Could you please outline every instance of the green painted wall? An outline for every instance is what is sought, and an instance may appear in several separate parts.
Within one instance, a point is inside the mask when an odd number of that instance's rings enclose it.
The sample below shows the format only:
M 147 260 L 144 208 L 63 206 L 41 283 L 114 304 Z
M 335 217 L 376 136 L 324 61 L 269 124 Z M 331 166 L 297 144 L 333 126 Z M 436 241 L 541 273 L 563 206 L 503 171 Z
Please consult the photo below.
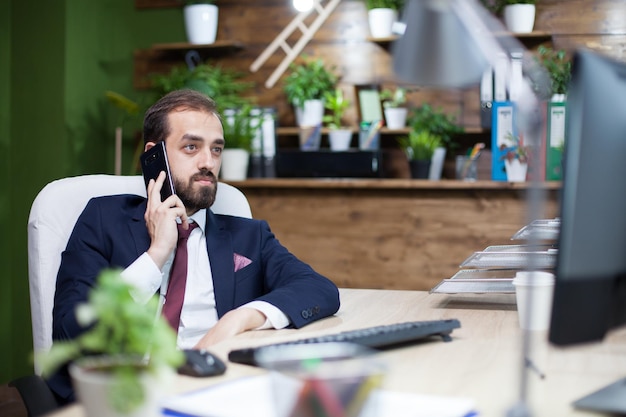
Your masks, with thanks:
M 31 354 L 32 350 L 28 281 L 26 225 L 31 204 L 39 190 L 50 181 L 66 176 L 93 173 L 113 173 L 114 129 L 120 122 L 121 114 L 105 100 L 104 93 L 108 89 L 145 103 L 145 94 L 132 89 L 133 49 L 146 47 L 153 43 L 185 41 L 181 9 L 135 10 L 133 0 L 49 0 L 45 2 L 30 0 L 0 1 L 0 182 L 2 186 L 0 197 L 0 263 L 3 267 L 3 289 L 0 293 L 0 358 L 0 384 L 32 372 Z M 123 168 L 125 174 L 135 165 L 130 162 L 135 145 L 132 136 L 133 127 L 141 126 L 139 120 L 125 124 L 124 161 Z

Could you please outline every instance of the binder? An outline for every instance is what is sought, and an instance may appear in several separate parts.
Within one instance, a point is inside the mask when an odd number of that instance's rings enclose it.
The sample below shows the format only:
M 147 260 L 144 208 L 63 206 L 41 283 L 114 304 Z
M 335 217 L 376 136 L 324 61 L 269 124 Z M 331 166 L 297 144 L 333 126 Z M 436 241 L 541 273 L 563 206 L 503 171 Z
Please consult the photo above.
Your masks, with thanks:
M 483 74 L 480 86 L 480 98 L 481 102 L 480 121 L 481 127 L 487 129 L 492 127 L 492 107 L 494 91 L 493 78 L 494 80 L 493 68 L 489 67 Z
M 493 103 L 492 126 L 492 180 L 497 181 L 507 181 L 507 177 L 504 164 L 505 156 L 508 150 L 516 144 L 510 138 L 517 136 L 517 131 L 515 121 L 515 108 L 514 103 L 507 101 L 497 101 Z
M 547 117 L 547 102 L 541 101 L 535 110 L 538 114 L 532 117 L 542 121 L 541 122 L 542 129 L 535 139 L 528 136 L 524 137 L 526 144 L 532 147 L 532 154 L 528 169 L 527 179 L 530 181 L 539 181 L 543 182 L 546 178 L 546 143 L 547 139 L 546 135 Z
M 497 56 L 494 68 L 494 95 L 493 97 L 494 101 L 502 102 L 508 99 L 507 95 L 507 91 L 509 68 L 509 59 L 505 53 L 501 53 Z
M 547 111 L 546 146 L 546 175 L 545 179 L 548 181 L 555 181 L 562 180 L 562 164 L 563 148 L 565 141 L 566 102 L 550 102 L 547 107 Z

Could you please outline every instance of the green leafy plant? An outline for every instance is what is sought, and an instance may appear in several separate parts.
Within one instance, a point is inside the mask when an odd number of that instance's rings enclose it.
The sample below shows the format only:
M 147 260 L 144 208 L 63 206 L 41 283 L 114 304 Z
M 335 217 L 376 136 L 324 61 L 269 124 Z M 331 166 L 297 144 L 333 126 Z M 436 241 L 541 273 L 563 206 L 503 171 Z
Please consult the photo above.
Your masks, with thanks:
M 350 107 L 350 101 L 344 97 L 343 92 L 341 88 L 336 88 L 333 93 L 328 92 L 325 97 L 325 108 L 330 110 L 331 114 L 323 116 L 323 120 L 330 129 L 340 129 L 342 126 L 342 119 L 345 112 Z
M 388 8 L 396 10 L 401 10 L 404 5 L 404 0 L 366 0 L 366 8 L 369 10 L 377 8 Z
M 400 145 L 405 152 L 409 160 L 430 160 L 434 153 L 435 149 L 442 146 L 442 140 L 440 136 L 424 130 L 419 131 L 411 131 L 408 136 L 400 137 L 398 140 Z
M 172 91 L 186 88 L 190 88 L 202 92 L 216 101 L 220 112 L 227 108 L 236 108 L 247 105 L 252 101 L 245 97 L 254 86 L 254 83 L 241 81 L 245 74 L 241 72 L 206 63 L 195 66 L 191 69 L 184 65 L 173 67 L 168 74 L 151 74 L 151 80 L 153 89 L 160 97 Z
M 323 99 L 327 92 L 332 91 L 338 81 L 338 77 L 332 72 L 332 68 L 327 68 L 322 59 L 310 59 L 304 56 L 302 61 L 298 63 L 292 62 L 289 67 L 290 71 L 284 82 L 284 92 L 286 93 L 288 101 L 298 107 L 302 108 L 307 100 Z
M 500 15 L 505 7 L 509 5 L 520 4 L 531 4 L 535 5 L 538 0 L 481 0 L 481 2 L 486 9 L 497 15 Z
M 407 100 L 406 95 L 406 88 L 398 87 L 394 89 L 383 89 L 380 94 L 380 98 L 385 108 L 394 108 L 401 107 L 406 104 Z
M 528 160 L 532 152 L 532 148 L 524 144 L 523 140 L 518 136 L 514 136 L 511 132 L 507 132 L 506 139 L 513 145 L 509 146 L 504 144 L 500 145 L 500 150 L 502 153 L 502 159 L 506 159 L 510 161 L 517 159 L 521 162 L 524 163 L 528 162 Z
M 564 50 L 554 50 L 550 48 L 542 45 L 537 48 L 538 57 L 536 58 L 539 62 L 549 73 L 551 82 L 551 89 L 553 94 L 566 94 L 571 77 L 572 65 L 571 60 L 568 59 Z
M 121 412 L 129 412 L 141 405 L 145 395 L 140 380 L 139 368 L 149 372 L 157 373 L 164 367 L 176 367 L 183 363 L 184 355 L 176 348 L 176 334 L 162 316 L 156 317 L 158 302 L 156 296 L 146 305 L 141 305 L 135 302 L 131 295 L 132 285 L 123 281 L 118 270 L 105 270 L 99 276 L 96 285 L 90 293 L 88 302 L 77 307 L 76 316 L 78 323 L 84 327 L 90 328 L 73 340 L 55 341 L 49 351 L 41 356 L 44 375 L 54 371 L 69 361 L 84 359 L 91 356 L 120 359 L 106 369 L 114 376 L 114 382 L 108 393 L 109 401 L 115 409 Z
M 441 146 L 451 149 L 457 145 L 453 141 L 453 135 L 463 132 L 463 128 L 457 124 L 454 117 L 443 112 L 443 110 L 434 108 L 430 105 L 425 103 L 420 107 L 412 108 L 407 123 L 411 130 L 417 132 L 425 131 L 437 136 L 441 139 Z
M 226 149 L 243 149 L 249 152 L 252 152 L 252 144 L 255 136 L 262 122 L 262 114 L 255 114 L 253 108 L 249 105 L 236 109 L 226 109 L 224 112 L 224 121 L 223 126 L 226 143 Z
M 205 4 L 213 4 L 216 2 L 213 0 L 178 0 L 185 5 Z

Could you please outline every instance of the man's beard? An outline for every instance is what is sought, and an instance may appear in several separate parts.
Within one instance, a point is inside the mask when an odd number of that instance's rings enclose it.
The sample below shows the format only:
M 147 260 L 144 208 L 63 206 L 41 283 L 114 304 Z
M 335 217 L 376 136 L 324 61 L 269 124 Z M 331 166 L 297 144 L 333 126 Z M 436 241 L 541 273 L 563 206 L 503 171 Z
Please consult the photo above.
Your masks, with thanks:
M 206 209 L 213 205 L 216 196 L 217 186 L 217 180 L 214 176 L 213 173 L 207 170 L 202 170 L 191 177 L 187 183 L 186 183 L 178 178 L 174 178 L 174 184 L 176 193 L 183 203 L 187 211 L 195 212 L 201 209 Z M 203 179 L 209 179 L 213 180 L 213 186 L 203 186 L 198 191 L 194 190 L 194 185 L 197 180 L 201 180 Z

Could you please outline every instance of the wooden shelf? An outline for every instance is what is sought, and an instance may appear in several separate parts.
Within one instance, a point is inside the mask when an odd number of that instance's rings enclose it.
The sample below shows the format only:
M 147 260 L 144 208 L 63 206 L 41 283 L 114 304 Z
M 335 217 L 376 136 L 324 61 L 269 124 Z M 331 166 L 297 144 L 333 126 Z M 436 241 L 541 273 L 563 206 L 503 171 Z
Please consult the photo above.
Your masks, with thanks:
M 228 52 L 243 49 L 243 43 L 236 41 L 223 41 L 216 41 L 211 44 L 193 44 L 185 42 L 165 43 L 153 44 L 150 50 L 155 52 L 162 51 L 162 52 L 169 51 L 175 51 L 185 53 L 191 50 L 206 51 L 215 53 L 224 52 Z
M 185 42 L 166 43 L 156 44 L 147 49 L 139 49 L 134 51 L 134 68 L 133 83 L 135 88 L 140 89 L 145 89 L 150 87 L 149 78 L 149 74 L 156 73 L 167 73 L 175 66 L 184 65 L 186 54 L 192 51 L 197 52 L 200 59 L 203 63 L 207 59 L 235 53 L 242 49 L 244 46 L 240 41 L 217 41 L 211 44 L 193 44 Z
M 297 135 L 301 129 L 298 127 L 279 127 L 275 130 L 277 135 L 282 136 Z M 379 131 L 383 135 L 406 134 L 410 133 L 410 127 L 406 127 L 401 129 L 391 129 L 384 127 Z M 489 132 L 489 131 L 479 127 L 465 127 L 463 132 L 460 133 L 461 135 L 466 134 L 481 134 Z M 322 128 L 322 134 L 327 134 L 330 130 L 327 128 Z M 354 127 L 350 127 L 353 133 L 358 133 L 358 128 Z

